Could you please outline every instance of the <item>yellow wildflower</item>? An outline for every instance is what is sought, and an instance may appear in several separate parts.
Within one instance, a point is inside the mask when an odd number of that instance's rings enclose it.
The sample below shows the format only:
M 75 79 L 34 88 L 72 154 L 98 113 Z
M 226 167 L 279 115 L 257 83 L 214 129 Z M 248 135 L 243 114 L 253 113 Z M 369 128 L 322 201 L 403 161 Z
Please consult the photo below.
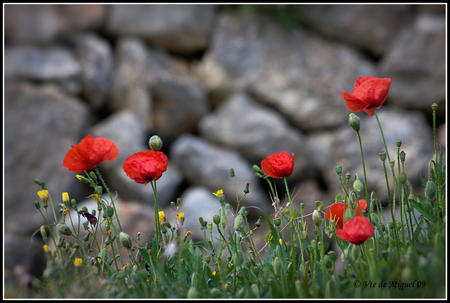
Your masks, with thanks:
M 212 272 L 213 275 L 215 276 L 216 275 L 216 271 Z
M 281 246 L 282 244 L 282 239 L 280 237 L 279 242 Z
M 82 263 L 82 258 L 75 258 L 74 263 L 75 267 L 81 267 Z
M 95 201 L 98 203 L 100 200 L 100 198 L 98 194 L 92 194 L 89 196 L 85 198 L 90 198 L 91 196 L 94 200 Z
M 180 214 L 176 215 L 176 219 L 177 217 L 180 221 L 184 221 L 184 213 L 178 213 Z
M 165 216 L 164 211 L 159 211 L 158 216 L 159 214 L 159 223 L 162 224 L 163 224 L 165 220 Z
M 50 252 L 49 246 L 48 245 L 44 245 L 43 247 L 45 252 L 48 253 Z
M 194 233 L 190 231 L 188 231 L 187 230 L 186 237 L 190 236 L 195 234 Z
M 219 196 L 223 196 L 224 194 L 222 189 L 220 189 L 217 191 L 212 193 L 216 196 L 219 197 Z
M 69 201 L 69 196 L 67 192 L 63 192 L 62 195 L 62 200 L 64 203 L 68 203 Z
M 65 216 L 70 210 L 71 209 L 64 209 L 62 215 Z
M 39 197 L 40 197 L 43 202 L 46 202 L 48 198 L 48 190 L 40 190 L 42 191 L 38 191 L 37 193 Z

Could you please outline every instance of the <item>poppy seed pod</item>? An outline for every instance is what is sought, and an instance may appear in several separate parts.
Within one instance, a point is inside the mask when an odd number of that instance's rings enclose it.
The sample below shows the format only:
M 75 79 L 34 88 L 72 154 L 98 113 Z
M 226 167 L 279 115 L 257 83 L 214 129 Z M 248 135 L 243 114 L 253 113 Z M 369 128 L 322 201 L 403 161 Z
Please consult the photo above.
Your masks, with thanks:
M 339 176 L 342 172 L 342 166 L 337 166 L 335 169 L 336 172 Z
M 383 160 L 383 163 L 386 159 L 386 153 L 387 152 L 383 151 L 379 153 L 379 156 L 382 162 Z
M 162 148 L 163 144 L 163 143 L 160 137 L 156 135 L 153 135 L 149 140 L 149 145 L 150 149 L 154 151 L 158 151 Z
M 352 113 L 350 113 L 349 118 L 349 123 L 352 128 L 357 132 L 360 130 L 360 119 L 359 117 Z

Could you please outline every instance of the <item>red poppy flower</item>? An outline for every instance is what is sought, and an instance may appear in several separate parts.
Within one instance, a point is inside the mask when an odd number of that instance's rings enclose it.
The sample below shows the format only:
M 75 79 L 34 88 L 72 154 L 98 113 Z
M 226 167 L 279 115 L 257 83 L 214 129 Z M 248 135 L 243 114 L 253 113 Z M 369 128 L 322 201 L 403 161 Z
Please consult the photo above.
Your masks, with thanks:
M 344 202 L 340 202 L 334 204 L 329 208 L 325 214 L 325 217 L 329 220 L 334 219 L 336 225 L 339 229 L 343 229 L 343 224 L 344 220 L 343 218 L 345 213 L 344 208 Z M 367 209 L 367 204 L 366 200 L 361 199 L 359 202 L 362 211 Z M 358 205 L 356 205 L 356 210 L 357 216 L 361 216 L 361 213 L 359 209 Z M 348 204 L 346 208 L 347 210 L 348 206 Z
M 264 172 L 268 175 L 273 178 L 281 178 L 289 176 L 292 174 L 294 165 L 294 152 L 291 157 L 287 152 L 279 152 L 267 157 L 261 161 L 261 167 Z
M 356 80 L 352 94 L 349 93 L 344 90 L 343 92 L 343 96 L 346 102 L 347 108 L 351 111 L 357 112 L 363 110 L 372 117 L 374 114 L 373 108 L 379 109 L 384 102 L 386 98 L 389 91 L 392 79 L 388 78 L 379 78 L 369 76 L 371 77 L 360 77 Z
M 146 150 L 134 154 L 127 158 L 123 164 L 123 168 L 128 177 L 134 180 L 135 182 L 147 185 L 148 182 L 158 180 L 167 169 L 168 163 L 168 158 L 163 152 L 150 150 Z
M 71 146 L 72 149 L 67 152 L 63 161 L 63 166 L 67 168 L 71 172 L 79 172 L 91 169 L 97 166 L 101 163 L 107 161 L 115 160 L 118 156 L 119 150 L 113 142 L 104 138 L 93 138 L 90 134 L 81 140 L 80 144 Z
M 356 245 L 361 245 L 374 234 L 374 230 L 370 222 L 366 217 L 360 216 L 356 216 L 351 219 L 345 223 L 343 229 L 338 229 L 335 231 L 337 236 L 343 240 L 350 242 Z

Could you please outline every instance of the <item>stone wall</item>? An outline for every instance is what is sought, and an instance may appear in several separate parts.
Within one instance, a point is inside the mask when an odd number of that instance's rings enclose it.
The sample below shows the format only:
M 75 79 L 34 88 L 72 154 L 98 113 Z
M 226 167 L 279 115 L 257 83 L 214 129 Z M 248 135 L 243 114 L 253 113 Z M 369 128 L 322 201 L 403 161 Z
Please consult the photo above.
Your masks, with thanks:
M 163 151 L 169 156 L 169 168 L 157 183 L 160 206 L 171 221 L 175 218 L 169 203 L 181 197 L 181 211 L 186 214 L 186 227 L 194 232 L 194 239 L 202 239 L 198 216 L 210 221 L 220 205 L 212 192 L 222 188 L 230 204 L 236 206 L 235 189 L 229 171 L 235 169 L 238 194 L 242 194 L 246 183 L 250 183 L 250 192 L 243 201 L 243 205 L 255 205 L 269 213 L 273 212 L 267 186 L 253 175 L 252 166 L 271 154 L 281 151 L 295 153 L 295 167 L 289 183 L 295 206 L 304 203 L 308 212 L 314 209 L 314 201 L 321 200 L 326 205 L 332 204 L 336 194 L 342 192 L 334 167 L 341 165 L 344 171 L 363 177 L 359 146 L 355 132 L 348 125 L 349 112 L 342 97 L 342 90 L 352 91 L 356 78 L 362 76 L 388 77 L 393 79 L 387 100 L 378 112 L 391 154 L 396 152 L 395 141 L 401 138 L 407 161 L 406 173 L 420 193 L 418 173 L 426 174 L 426 166 L 433 153 L 431 103 L 438 103 L 439 142 L 445 149 L 445 40 L 446 24 L 445 5 L 320 5 L 256 6 L 243 12 L 244 6 L 198 5 L 4 5 L 5 28 L 4 71 L 5 84 L 4 233 L 6 267 L 21 264 L 36 275 L 46 263 L 38 258 L 43 251 L 37 235 L 30 250 L 30 236 L 44 221 L 32 202 L 38 199 L 35 178 L 45 181 L 56 205 L 61 202 L 61 193 L 66 191 L 82 205 L 93 201 L 84 201 L 90 190 L 62 165 L 65 153 L 88 134 L 113 140 L 120 150 L 118 160 L 102 163 L 99 167 L 112 191 L 118 193 L 119 218 L 125 231 L 134 237 L 139 230 L 149 240 L 153 229 L 153 194 L 150 186 L 133 183 L 122 170 L 123 161 L 132 154 L 148 148 L 147 141 L 155 133 L 164 141 Z M 375 191 L 380 199 L 386 200 L 384 173 L 377 154 L 384 149 L 375 118 L 360 112 L 362 137 L 370 191 Z M 289 30 L 283 29 L 277 20 L 270 17 L 276 14 L 295 23 Z M 261 214 L 251 208 L 250 219 L 255 221 Z M 284 187 L 277 182 L 278 192 L 285 202 Z M 262 225 L 258 238 L 263 240 L 266 233 Z

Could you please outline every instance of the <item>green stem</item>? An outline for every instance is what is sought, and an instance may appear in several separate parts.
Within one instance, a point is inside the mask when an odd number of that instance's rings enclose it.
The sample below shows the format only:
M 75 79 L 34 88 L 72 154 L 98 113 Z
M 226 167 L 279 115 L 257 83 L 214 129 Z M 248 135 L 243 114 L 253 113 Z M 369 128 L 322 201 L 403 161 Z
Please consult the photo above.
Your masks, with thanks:
M 368 192 L 367 179 L 365 165 L 363 150 L 361 138 L 359 131 L 357 131 L 358 138 L 360 146 L 361 156 L 363 168 L 365 184 L 366 200 L 368 204 L 369 202 L 369 197 Z M 369 213 L 369 220 L 371 220 L 370 215 Z

